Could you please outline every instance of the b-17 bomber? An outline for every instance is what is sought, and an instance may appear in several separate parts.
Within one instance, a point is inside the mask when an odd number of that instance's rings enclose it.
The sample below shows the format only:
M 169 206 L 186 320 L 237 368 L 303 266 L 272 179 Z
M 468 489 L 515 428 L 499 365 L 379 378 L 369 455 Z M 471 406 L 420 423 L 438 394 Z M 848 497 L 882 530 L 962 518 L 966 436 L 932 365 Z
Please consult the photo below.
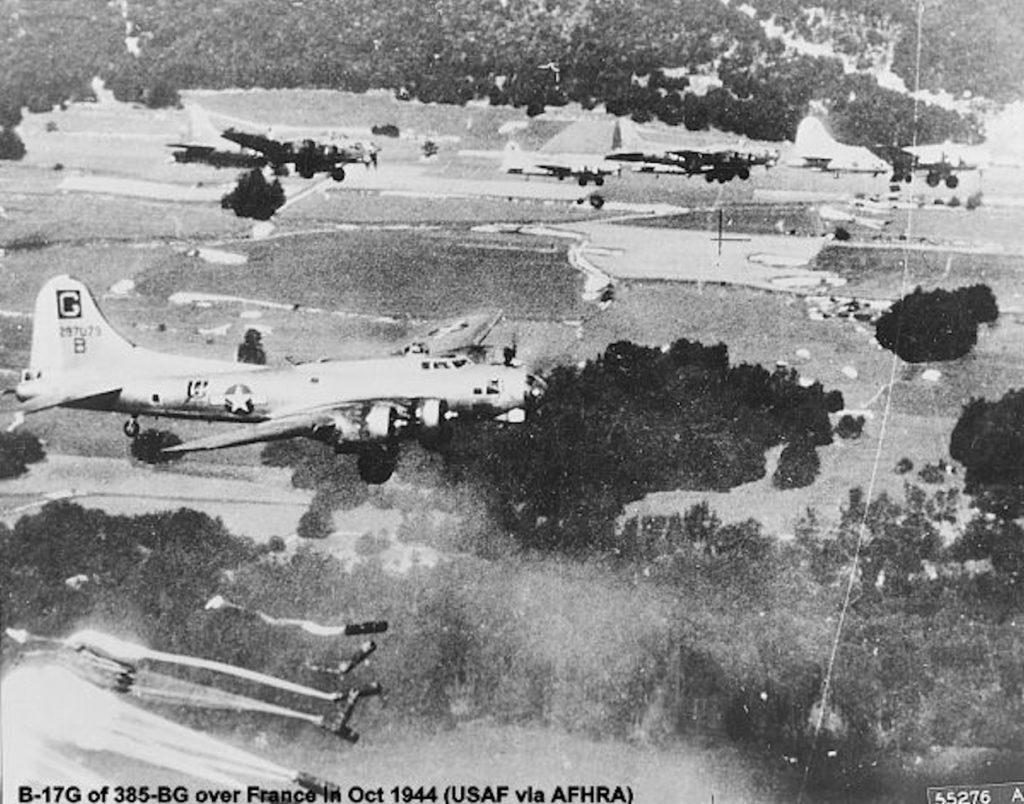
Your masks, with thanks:
M 442 450 L 450 443 L 454 420 L 501 418 L 510 422 L 522 421 L 544 393 L 544 382 L 510 359 L 498 364 L 478 363 L 461 354 L 432 354 L 421 349 L 377 359 L 327 361 L 275 368 L 162 353 L 137 347 L 114 330 L 100 311 L 88 287 L 67 275 L 49 279 L 37 296 L 29 367 L 24 370 L 15 392 L 25 415 L 57 407 L 125 413 L 130 417 L 123 426 L 126 436 L 138 436 L 140 415 L 224 423 L 236 425 L 220 433 L 166 448 L 165 452 L 204 451 L 302 436 L 330 444 L 337 453 L 356 453 L 361 477 L 368 483 L 384 483 L 395 470 L 401 439 L 414 437 L 427 449 Z

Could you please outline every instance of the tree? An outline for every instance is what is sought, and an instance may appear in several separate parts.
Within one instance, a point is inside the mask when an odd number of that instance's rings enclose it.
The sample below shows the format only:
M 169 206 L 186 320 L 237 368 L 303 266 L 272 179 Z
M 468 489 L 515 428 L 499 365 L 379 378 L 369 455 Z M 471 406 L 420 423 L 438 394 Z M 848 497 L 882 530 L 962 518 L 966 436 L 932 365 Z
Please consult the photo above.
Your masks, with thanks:
M 10 160 L 15 161 L 23 159 L 26 153 L 24 144 L 18 135 L 13 129 L 7 128 L 3 128 L 0 132 L 0 160 Z
M 41 461 L 45 456 L 39 439 L 31 433 L 21 430 L 11 432 L 0 432 L 0 479 L 15 477 L 27 472 L 27 464 Z
M 266 365 L 266 354 L 262 344 L 262 335 L 260 331 L 249 327 L 245 332 L 243 341 L 239 346 L 237 350 L 237 361 L 243 363 L 259 365 Z
M 876 338 L 882 346 L 891 350 L 908 362 L 919 362 L 956 359 L 968 353 L 977 341 L 978 323 L 994 321 L 998 314 L 998 309 L 990 289 L 982 284 L 950 292 L 942 289 L 926 292 L 919 287 L 911 294 L 896 302 L 876 323 Z
M 268 221 L 285 202 L 285 195 L 280 183 L 276 178 L 271 185 L 266 182 L 261 170 L 255 169 L 241 176 L 234 190 L 224 196 L 221 201 L 222 208 L 234 210 L 236 216 Z
M 1024 390 L 1011 390 L 995 403 L 987 402 L 983 399 L 972 399 L 964 407 L 950 437 L 950 455 L 966 467 L 965 489 L 969 493 L 977 496 L 977 502 L 987 510 L 1006 518 L 1014 518 L 1024 513 L 1024 426 Z
M 798 439 L 787 444 L 783 449 L 775 472 L 772 478 L 772 485 L 778 489 L 789 489 L 805 487 L 813 482 L 820 468 L 820 461 L 813 443 L 806 439 Z

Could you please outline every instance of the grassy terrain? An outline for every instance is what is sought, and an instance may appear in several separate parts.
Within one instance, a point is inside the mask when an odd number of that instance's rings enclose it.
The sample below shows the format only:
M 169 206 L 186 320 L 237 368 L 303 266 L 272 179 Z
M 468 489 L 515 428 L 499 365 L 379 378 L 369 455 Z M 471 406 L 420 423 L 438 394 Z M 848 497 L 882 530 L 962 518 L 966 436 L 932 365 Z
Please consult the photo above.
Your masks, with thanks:
M 1024 269 L 1024 256 L 968 253 L 940 248 L 933 250 L 904 249 L 895 243 L 890 247 L 868 249 L 838 245 L 824 247 L 817 259 L 817 268 L 839 274 L 849 282 L 842 290 L 845 295 L 858 294 L 872 297 L 897 298 L 900 294 L 904 260 L 907 265 L 907 293 L 920 284 L 926 291 L 939 287 L 950 289 L 981 283 L 991 287 L 1001 307 L 1008 306 L 1021 312 L 1021 274 Z
M 298 249 L 296 241 L 288 238 L 244 245 L 239 249 L 250 255 L 247 266 L 205 266 L 185 257 L 177 257 L 138 276 L 139 290 L 157 298 L 181 290 L 231 294 L 304 306 L 377 315 L 431 317 L 454 315 L 469 309 L 492 306 L 502 307 L 512 317 L 562 318 L 579 314 L 579 278 L 566 264 L 564 244 L 454 232 L 365 230 L 304 236 Z
M 623 221 L 624 225 L 648 227 L 653 229 L 664 228 L 694 229 L 717 232 L 719 225 L 719 213 L 722 212 L 722 229 L 725 237 L 735 234 L 770 234 L 791 233 L 801 236 L 816 236 L 821 234 L 822 227 L 817 215 L 804 204 L 731 204 L 721 210 L 715 209 L 699 209 L 680 214 L 634 219 Z

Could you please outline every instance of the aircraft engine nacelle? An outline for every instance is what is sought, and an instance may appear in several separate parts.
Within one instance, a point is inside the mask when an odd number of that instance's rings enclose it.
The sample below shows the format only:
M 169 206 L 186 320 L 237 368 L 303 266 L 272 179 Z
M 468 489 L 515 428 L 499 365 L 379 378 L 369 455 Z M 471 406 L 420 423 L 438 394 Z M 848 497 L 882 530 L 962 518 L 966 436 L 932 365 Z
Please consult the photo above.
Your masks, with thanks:
M 441 399 L 425 399 L 417 407 L 416 415 L 417 435 L 422 446 L 427 449 L 435 450 L 443 448 L 450 441 L 451 433 L 451 426 L 448 420 L 448 405 L 446 401 Z
M 393 406 L 383 403 L 374 403 L 351 413 L 342 413 L 335 417 L 333 423 L 333 441 L 336 449 L 348 444 L 372 441 L 389 441 L 397 435 L 398 425 L 398 413 Z

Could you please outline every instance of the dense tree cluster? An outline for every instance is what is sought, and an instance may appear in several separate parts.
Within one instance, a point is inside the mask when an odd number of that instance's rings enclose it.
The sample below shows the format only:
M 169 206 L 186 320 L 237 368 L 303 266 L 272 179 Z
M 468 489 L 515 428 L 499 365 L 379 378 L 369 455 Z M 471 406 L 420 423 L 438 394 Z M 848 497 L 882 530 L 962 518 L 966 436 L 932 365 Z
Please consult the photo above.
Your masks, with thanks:
M 839 51 L 868 54 L 885 49 L 885 34 L 906 25 L 907 10 L 886 11 L 844 1 L 829 4 L 824 20 L 805 11 L 806 3 L 754 3 L 755 18 L 738 7 L 695 0 L 615 0 L 590 5 L 577 0 L 556 9 L 523 0 L 456 0 L 426 8 L 400 0 L 357 0 L 340 6 L 331 0 L 309 0 L 299 5 L 281 0 L 233 0 L 212 5 L 194 0 L 178 0 L 131 6 L 127 21 L 102 0 L 29 0 L 9 2 L 4 7 L 11 31 L 0 67 L 10 67 L 0 82 L 0 107 L 43 109 L 90 93 L 89 79 L 102 75 L 119 99 L 157 106 L 176 104 L 178 89 L 242 87 L 327 87 L 359 92 L 371 88 L 389 88 L 400 98 L 461 104 L 478 97 L 523 108 L 531 115 L 574 100 L 589 109 L 602 102 L 610 113 L 702 129 L 712 126 L 771 141 L 792 138 L 810 100 L 823 101 L 836 113 L 839 132 L 857 142 L 909 144 L 914 137 L 910 99 L 880 87 L 868 72 L 845 74 L 841 60 L 800 54 L 765 34 L 761 21 L 772 17 L 816 42 L 835 37 Z M 920 117 L 917 141 L 958 139 L 974 131 L 973 122 L 936 107 L 925 107 Z M 941 56 L 932 55 L 928 75 L 964 84 L 986 65 L 992 51 L 976 47 L 969 62 L 944 68 Z M 707 91 L 690 87 L 687 75 L 709 76 L 718 73 L 722 84 Z M 1004 72 L 1020 71 L 1019 56 L 1003 60 Z M 137 55 L 126 50 L 126 31 L 137 46 Z M 1021 82 L 999 81 L 1004 90 Z M 973 30 L 969 22 L 957 21 L 964 31 Z M 947 13 L 936 25 L 951 24 Z
M 895 303 L 876 323 L 876 338 L 882 346 L 894 352 L 902 359 L 913 363 L 931 361 L 953 360 L 968 353 L 976 345 L 978 324 L 993 323 L 998 317 L 998 306 L 990 288 L 982 284 L 950 291 L 941 289 L 925 292 L 919 286 L 914 292 Z
M 313 684 L 336 684 L 336 678 L 318 678 L 309 665 L 336 666 L 351 646 L 274 630 L 242 612 L 206 613 L 204 604 L 214 593 L 276 615 L 336 622 L 387 617 L 395 626 L 373 661 L 393 704 L 372 716 L 430 727 L 464 716 L 648 740 L 712 733 L 795 759 L 794 782 L 861 786 L 887 756 L 942 746 L 1022 746 L 1023 684 L 1015 622 L 1023 606 L 1024 532 L 1015 524 L 976 517 L 949 548 L 939 533 L 961 510 L 956 490 L 940 489 L 929 495 L 909 485 L 904 502 L 852 492 L 837 526 L 825 529 L 808 515 L 792 540 L 774 540 L 753 521 L 724 525 L 705 503 L 678 515 L 633 517 L 619 528 L 622 550 L 616 562 L 575 561 L 533 554 L 488 561 L 464 556 L 397 578 L 383 572 L 372 537 L 360 541 L 364 564 L 348 572 L 329 554 L 302 549 L 269 562 L 268 550 L 229 536 L 218 521 L 187 510 L 135 517 L 112 516 L 65 502 L 52 503 L 10 528 L 0 523 L 0 627 L 20 627 L 42 635 L 67 636 L 83 623 L 137 640 L 150 648 L 202 656 Z M 859 551 L 854 593 L 833 665 L 829 662 L 835 617 Z M 813 724 L 827 667 L 832 666 L 827 729 L 815 737 Z M 959 563 L 969 558 L 991 560 L 991 571 L 968 575 Z M 253 728 L 269 729 L 265 716 Z
M 988 402 L 983 399 L 973 399 L 965 405 L 951 436 L 950 455 L 966 467 L 965 489 L 970 493 L 976 495 L 980 504 L 986 509 L 999 514 L 1005 518 L 1015 518 L 1024 514 L 1024 390 L 1011 390 L 996 402 Z
M 663 350 L 620 341 L 609 346 L 603 355 L 580 368 L 558 368 L 551 374 L 544 403 L 526 424 L 509 429 L 483 427 L 477 438 L 458 441 L 449 468 L 455 476 L 477 479 L 485 486 L 500 521 L 526 544 L 575 550 L 614 548 L 614 524 L 624 505 L 653 491 L 679 488 L 724 490 L 765 475 L 765 450 L 782 442 L 799 441 L 809 449 L 832 442 L 829 412 L 842 409 L 842 396 L 836 392 L 825 393 L 820 383 L 801 388 L 796 371 L 779 369 L 773 372 L 751 364 L 729 365 L 727 348 L 680 340 Z
M 68 502 L 48 503 L 38 515 L 21 518 L 10 531 L 0 526 L 0 584 L 3 597 L 0 615 L 4 627 L 13 625 L 49 635 L 73 626 L 86 614 L 107 615 L 141 636 L 168 647 L 188 637 L 187 623 L 203 605 L 221 578 L 221 573 L 258 554 L 250 542 L 229 536 L 220 521 L 188 509 L 136 517 L 112 516 Z M 88 581 L 78 589 L 65 583 L 68 578 L 84 576 Z

